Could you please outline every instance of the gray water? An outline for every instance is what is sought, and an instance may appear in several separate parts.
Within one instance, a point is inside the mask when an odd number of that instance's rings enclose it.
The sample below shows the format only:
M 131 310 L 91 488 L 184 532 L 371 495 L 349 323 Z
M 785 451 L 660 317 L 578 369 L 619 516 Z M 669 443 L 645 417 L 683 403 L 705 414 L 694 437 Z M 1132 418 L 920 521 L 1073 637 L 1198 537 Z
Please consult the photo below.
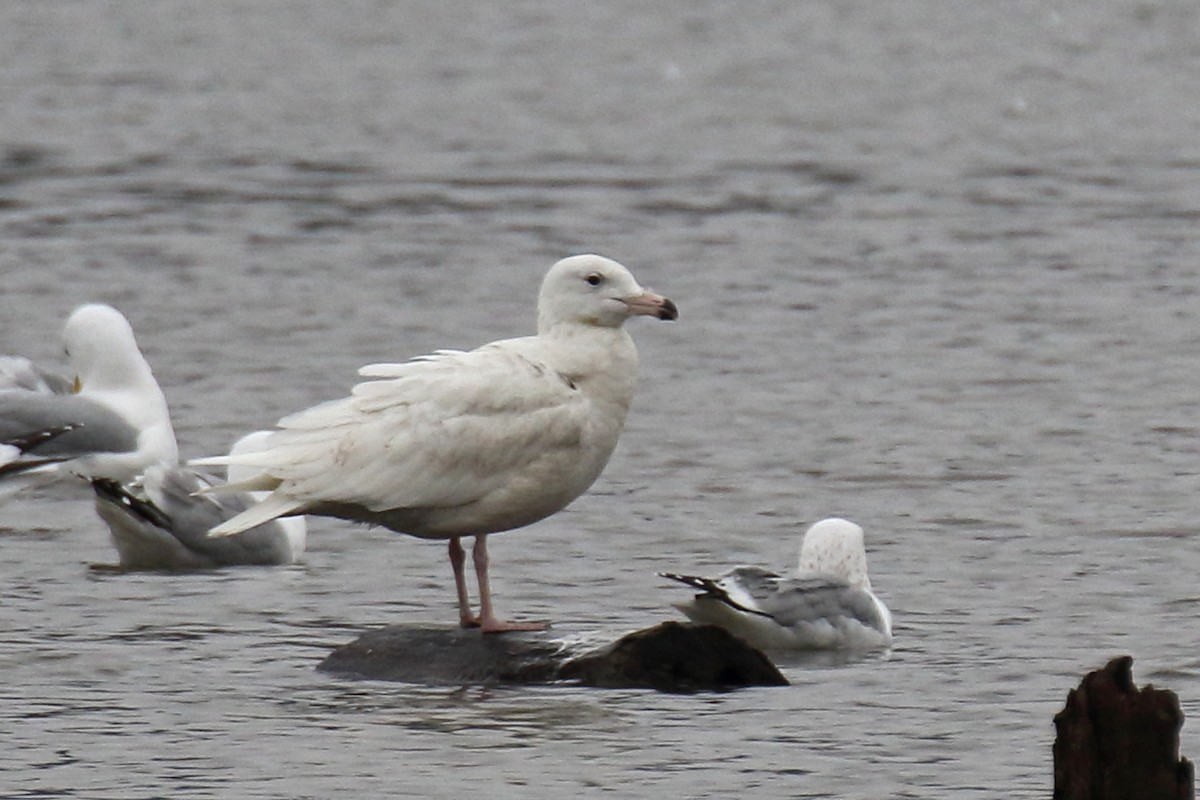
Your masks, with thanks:
M 618 452 L 591 492 L 556 517 L 492 541 L 494 588 L 503 614 L 553 620 L 559 633 L 623 631 L 669 618 L 682 590 L 653 576 L 660 570 L 714 571 L 739 561 L 789 567 L 804 524 L 839 513 L 866 527 L 874 584 L 896 615 L 893 651 L 840 663 L 783 662 L 792 687 L 684 697 L 632 691 L 426 687 L 339 679 L 313 670 L 329 649 L 381 624 L 454 624 L 452 591 L 443 546 L 327 520 L 312 520 L 309 553 L 297 567 L 173 575 L 104 572 L 117 556 L 80 486 L 20 499 L 0 510 L 0 795 L 13 798 L 640 797 L 1047 797 L 1053 716 L 1081 675 L 1120 653 L 1135 656 L 1135 678 L 1177 690 L 1186 715 L 1182 753 L 1199 755 L 1200 522 L 1200 237 L 1200 8 L 1189 0 L 1126 2 L 494 3 L 29 2 L 0 4 L 0 349 L 61 365 L 58 330 L 74 304 L 101 299 L 127 313 L 170 401 L 185 456 L 220 453 L 237 435 L 348 389 L 358 365 L 530 332 L 537 282 L 554 259 L 585 250 L 614 256 L 681 307 L 680 323 L 632 322 L 644 362 L 638 396 Z

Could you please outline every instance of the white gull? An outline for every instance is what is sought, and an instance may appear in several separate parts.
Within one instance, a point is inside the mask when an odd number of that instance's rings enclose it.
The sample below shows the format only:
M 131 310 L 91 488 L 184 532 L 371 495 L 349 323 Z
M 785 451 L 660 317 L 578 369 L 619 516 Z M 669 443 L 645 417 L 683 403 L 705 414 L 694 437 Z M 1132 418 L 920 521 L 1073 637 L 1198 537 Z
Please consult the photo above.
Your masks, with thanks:
M 262 503 L 213 529 L 213 535 L 229 535 L 277 517 L 305 513 L 371 523 L 422 538 L 448 540 L 461 624 L 488 632 L 542 629 L 545 624 L 504 622 L 494 614 L 488 578 L 487 535 L 528 525 L 561 510 L 590 486 L 604 468 L 618 440 L 634 391 L 638 356 L 623 323 L 634 314 L 673 320 L 679 315 L 672 301 L 644 290 L 622 264 L 593 254 L 559 260 L 546 274 L 539 294 L 537 335 L 490 343 L 471 351 L 443 351 L 403 363 L 368 365 L 359 374 L 370 379 L 355 386 L 351 395 L 283 418 L 261 453 L 197 460 L 195 464 L 243 464 L 260 468 L 258 477 L 230 485 L 231 489 L 271 491 Z M 472 611 L 464 575 L 463 536 L 474 536 L 473 558 L 480 598 L 478 617 Z
M 828 518 L 815 523 L 805 533 L 801 548 L 798 573 L 786 577 L 760 567 L 738 566 L 715 579 L 666 573 L 660 575 L 703 590 L 690 601 L 676 605 L 692 622 L 717 624 L 762 649 L 870 649 L 889 646 L 892 639 L 892 618 L 889 609 L 871 590 L 862 527 L 842 518 Z
M 62 393 L 65 382 L 45 378 L 45 374 L 24 359 L 8 357 L 0 385 L 0 478 L 11 491 L 24 484 L 42 482 L 73 474 L 124 481 L 133 479 L 152 464 L 177 464 L 179 454 L 165 398 L 137 344 L 128 321 L 114 308 L 101 304 L 87 304 L 75 309 L 65 324 L 63 338 L 76 392 Z

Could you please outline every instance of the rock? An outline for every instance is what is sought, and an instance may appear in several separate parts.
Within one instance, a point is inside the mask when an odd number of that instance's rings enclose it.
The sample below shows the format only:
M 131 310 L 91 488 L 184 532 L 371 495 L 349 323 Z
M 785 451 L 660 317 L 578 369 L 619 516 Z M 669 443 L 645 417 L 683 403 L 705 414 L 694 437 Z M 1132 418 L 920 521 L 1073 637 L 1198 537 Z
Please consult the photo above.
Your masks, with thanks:
M 1132 680 L 1132 657 L 1126 656 L 1113 659 L 1106 666 L 1085 676 L 1078 688 L 1069 691 L 1065 708 L 1054 717 L 1057 736 L 1053 747 L 1055 800 L 1175 800 L 1195 798 L 1193 764 L 1179 755 L 1179 733 L 1184 719 L 1176 693 L 1148 686 L 1138 691 Z
M 428 628 L 396 625 L 364 633 L 352 642 L 334 649 L 318 666 L 319 670 L 357 677 L 434 685 L 537 683 L 553 681 L 560 663 L 562 645 L 533 633 L 508 633 L 501 635 L 482 635 L 479 631 L 459 628 Z
M 724 690 L 748 686 L 787 685 L 787 680 L 764 654 L 717 626 L 667 622 L 628 634 L 600 648 L 575 640 L 552 639 L 540 633 L 511 633 L 485 636 L 474 630 L 393 626 L 369 632 L 335 650 L 317 667 L 324 671 L 357 677 L 438 685 L 484 684 L 488 685 L 569 683 L 606 688 L 648 688 L 669 692 Z
M 763 653 L 722 628 L 714 625 L 673 622 L 665 622 L 656 626 L 631 633 L 598 651 L 573 658 L 564 664 L 559 672 L 560 676 L 590 686 L 609 688 L 650 688 L 666 692 L 684 692 L 733 689 L 742 687 L 787 685 L 788 681 Z

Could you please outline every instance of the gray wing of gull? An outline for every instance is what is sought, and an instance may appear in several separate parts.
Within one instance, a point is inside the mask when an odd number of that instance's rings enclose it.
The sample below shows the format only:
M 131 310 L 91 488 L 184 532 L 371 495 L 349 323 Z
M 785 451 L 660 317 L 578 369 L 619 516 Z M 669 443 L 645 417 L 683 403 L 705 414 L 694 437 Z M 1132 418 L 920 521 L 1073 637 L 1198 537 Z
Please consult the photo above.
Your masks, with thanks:
M 2 473 L 20 472 L 42 465 L 102 452 L 129 452 L 137 449 L 138 430 L 105 405 L 78 395 L 46 394 L 21 390 L 2 390 L 0 394 L 0 442 L 8 443 L 27 441 L 36 438 L 39 432 L 61 431 L 27 448 L 20 460 L 4 466 Z
M 243 565 L 272 565 L 293 563 L 293 554 L 285 531 L 275 522 L 267 523 L 230 537 L 209 537 L 208 530 L 255 504 L 254 498 L 244 493 L 195 495 L 199 490 L 210 487 L 217 479 L 204 473 L 182 467 L 168 469 L 153 477 L 160 500 L 157 504 L 139 487 L 122 485 L 110 480 L 93 481 L 97 499 L 97 510 L 110 528 L 123 566 L 137 568 L 189 568 Z
M 737 589 L 749 596 L 759 607 L 762 613 L 769 613 L 763 604 L 770 601 L 777 593 L 780 582 L 786 580 L 777 573 L 764 568 L 752 566 L 738 566 L 724 573 L 718 581 L 719 585 L 726 586 L 732 590 Z
M 23 356 L 0 356 L 0 390 L 9 389 L 16 389 L 45 394 L 66 394 L 72 391 L 72 381 L 58 374 L 40 367 Z
M 824 575 L 779 579 L 773 592 L 759 602 L 760 608 L 785 627 L 824 620 L 830 622 L 855 620 L 865 626 L 880 630 L 886 626 L 873 597 L 867 592 L 836 577 Z

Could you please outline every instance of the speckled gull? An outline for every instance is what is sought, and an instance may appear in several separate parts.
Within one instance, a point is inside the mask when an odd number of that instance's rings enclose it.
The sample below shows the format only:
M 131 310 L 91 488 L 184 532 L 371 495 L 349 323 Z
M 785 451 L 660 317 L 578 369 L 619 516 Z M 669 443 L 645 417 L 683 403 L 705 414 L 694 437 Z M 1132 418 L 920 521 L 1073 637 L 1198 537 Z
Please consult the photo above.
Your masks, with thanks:
M 672 321 L 679 315 L 672 301 L 644 290 L 622 265 L 597 255 L 579 255 L 558 261 L 545 276 L 539 295 L 537 335 L 494 342 L 470 351 L 442 351 L 404 363 L 367 365 L 359 373 L 370 380 L 355 385 L 351 395 L 283 418 L 260 454 L 198 460 L 199 464 L 245 464 L 262 470 L 255 478 L 230 485 L 233 489 L 271 491 L 264 502 L 213 529 L 214 535 L 228 535 L 280 516 L 307 513 L 371 523 L 423 538 L 448 540 L 461 624 L 488 632 L 542 629 L 545 623 L 509 623 L 495 616 L 488 580 L 487 535 L 528 525 L 559 511 L 588 488 L 604 468 L 616 444 L 634 393 L 638 356 L 623 322 L 638 314 Z M 480 598 L 479 616 L 472 612 L 464 576 L 465 553 L 460 539 L 474 536 L 473 558 Z
M 843 519 L 830 517 L 812 525 L 804 535 L 797 574 L 786 577 L 759 567 L 739 566 L 715 579 L 661 572 L 662 576 L 700 589 L 702 593 L 676 606 L 693 622 L 718 624 L 762 649 L 869 649 L 889 646 L 892 639 L 892 618 L 889 609 L 871 590 L 862 527 Z
M 10 357 L 0 380 L 0 480 L 9 490 L 70 475 L 108 478 L 120 481 L 131 480 L 153 463 L 175 464 L 179 456 L 165 398 L 137 345 L 128 321 L 115 308 L 97 303 L 77 307 L 65 324 L 63 338 L 77 391 L 62 394 L 65 382 L 51 378 L 23 359 Z
M 303 516 L 271 520 L 233 536 L 216 538 L 208 536 L 209 529 L 239 514 L 264 497 L 262 493 L 201 494 L 218 481 L 210 475 L 188 467 L 153 465 L 137 481 L 122 483 L 108 479 L 93 480 L 96 511 L 108 526 L 122 567 L 129 569 L 195 569 L 248 565 L 280 565 L 293 563 L 305 552 L 306 524 Z M 259 430 L 240 439 L 230 451 L 233 456 L 260 449 L 269 433 Z M 228 480 L 236 481 L 251 477 L 247 466 L 230 466 Z

